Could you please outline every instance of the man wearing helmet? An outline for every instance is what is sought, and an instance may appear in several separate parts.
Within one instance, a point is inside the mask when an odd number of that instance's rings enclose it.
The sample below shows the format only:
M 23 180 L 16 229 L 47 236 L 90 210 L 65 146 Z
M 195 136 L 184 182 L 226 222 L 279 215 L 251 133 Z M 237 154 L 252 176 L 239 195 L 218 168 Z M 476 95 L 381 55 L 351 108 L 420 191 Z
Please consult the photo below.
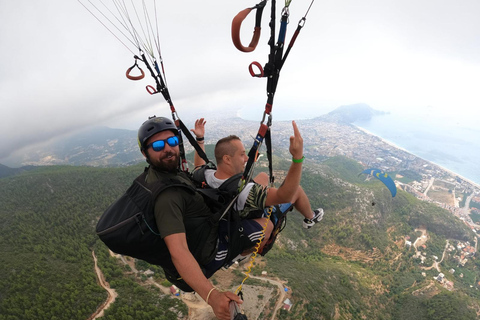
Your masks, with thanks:
M 211 211 L 206 205 L 201 195 L 197 193 L 193 194 L 180 187 L 171 187 L 162 191 L 156 199 L 154 212 L 158 229 L 169 251 L 173 264 L 184 281 L 206 301 L 212 307 L 215 314 L 219 319 L 230 319 L 229 303 L 233 300 L 238 303 L 242 302 L 238 296 L 232 292 L 221 292 L 214 287 L 204 274 L 199 264 L 189 249 L 187 242 L 187 232 L 184 221 L 194 217 L 203 217 L 211 215 Z M 189 185 L 193 186 L 187 174 L 178 170 L 180 153 L 177 129 L 172 120 L 162 117 L 152 117 L 141 125 L 138 134 L 138 142 L 142 153 L 150 165 L 148 169 L 147 184 L 163 179 L 175 179 Z M 217 237 L 216 230 L 212 231 L 203 250 L 215 254 Z

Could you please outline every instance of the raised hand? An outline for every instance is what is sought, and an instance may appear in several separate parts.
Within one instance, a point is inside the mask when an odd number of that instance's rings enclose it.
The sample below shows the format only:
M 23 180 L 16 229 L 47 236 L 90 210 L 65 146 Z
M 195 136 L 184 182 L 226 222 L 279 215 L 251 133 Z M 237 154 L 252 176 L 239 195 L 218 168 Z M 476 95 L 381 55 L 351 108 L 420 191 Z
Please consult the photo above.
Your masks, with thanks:
M 292 121 L 293 128 L 294 132 L 294 135 L 290 137 L 290 145 L 289 150 L 293 157 L 293 158 L 297 159 L 301 159 L 303 156 L 303 139 L 299 131 L 295 121 Z
M 205 134 L 205 126 L 206 122 L 203 117 L 195 121 L 195 128 L 190 130 L 197 138 L 203 138 Z

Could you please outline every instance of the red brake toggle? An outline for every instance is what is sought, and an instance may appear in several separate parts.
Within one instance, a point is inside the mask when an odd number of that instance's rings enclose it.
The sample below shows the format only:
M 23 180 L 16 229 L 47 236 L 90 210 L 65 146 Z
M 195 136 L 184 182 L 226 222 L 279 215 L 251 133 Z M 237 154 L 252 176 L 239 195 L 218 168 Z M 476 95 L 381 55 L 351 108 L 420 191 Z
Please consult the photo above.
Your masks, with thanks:
M 126 72 L 126 77 L 131 80 L 135 80 L 134 81 L 143 79 L 145 75 L 144 71 L 135 63 L 136 64 L 129 68 L 128 68 Z M 136 67 L 140 70 L 141 74 L 137 76 L 134 76 L 130 75 L 130 72 Z
M 241 25 L 243 21 L 252 10 L 254 8 L 247 8 L 238 13 L 234 18 L 232 22 L 232 26 L 231 30 L 232 40 L 234 44 L 237 49 L 243 52 L 249 52 L 254 51 L 258 43 L 260 37 L 261 29 L 259 26 L 255 26 L 253 35 L 250 44 L 246 47 L 242 45 L 240 38 L 240 33 Z
M 254 61 L 249 66 L 249 71 L 252 77 L 264 77 L 264 71 L 262 66 L 258 62 Z M 256 66 L 258 69 L 259 73 L 255 73 L 254 69 L 253 71 L 253 66 Z
M 149 85 L 147 85 L 146 88 L 147 92 L 152 95 L 158 93 L 158 92 L 153 86 Z

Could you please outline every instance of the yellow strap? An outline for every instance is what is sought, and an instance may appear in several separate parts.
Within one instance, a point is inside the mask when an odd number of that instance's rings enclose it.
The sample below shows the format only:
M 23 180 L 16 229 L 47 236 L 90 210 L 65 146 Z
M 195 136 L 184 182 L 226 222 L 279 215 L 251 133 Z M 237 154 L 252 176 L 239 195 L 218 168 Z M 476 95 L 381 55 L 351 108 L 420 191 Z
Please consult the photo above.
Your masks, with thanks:
M 246 276 L 242 281 L 238 288 L 237 288 L 235 292 L 237 295 L 241 292 L 244 282 L 250 277 L 250 273 L 253 267 L 255 259 L 259 250 L 261 243 L 264 239 L 268 223 L 270 219 L 273 209 L 272 207 L 269 207 L 267 213 L 267 219 L 265 224 L 263 227 L 262 234 L 255 247 L 255 249 L 250 259 L 250 262 L 246 272 L 245 271 Z

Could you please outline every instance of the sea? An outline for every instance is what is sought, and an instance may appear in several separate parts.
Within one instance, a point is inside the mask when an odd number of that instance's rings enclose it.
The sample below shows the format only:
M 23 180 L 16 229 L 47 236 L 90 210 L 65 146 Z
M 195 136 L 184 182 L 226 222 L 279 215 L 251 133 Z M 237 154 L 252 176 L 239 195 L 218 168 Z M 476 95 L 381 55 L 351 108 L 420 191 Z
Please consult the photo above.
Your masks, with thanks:
M 399 112 L 392 112 L 387 114 L 373 117 L 369 120 L 357 121 L 355 125 L 423 159 L 434 163 L 480 186 L 480 124 L 476 125 L 477 120 L 468 118 L 468 114 L 464 114 L 465 121 L 458 117 L 445 118 L 429 114 L 403 114 Z

